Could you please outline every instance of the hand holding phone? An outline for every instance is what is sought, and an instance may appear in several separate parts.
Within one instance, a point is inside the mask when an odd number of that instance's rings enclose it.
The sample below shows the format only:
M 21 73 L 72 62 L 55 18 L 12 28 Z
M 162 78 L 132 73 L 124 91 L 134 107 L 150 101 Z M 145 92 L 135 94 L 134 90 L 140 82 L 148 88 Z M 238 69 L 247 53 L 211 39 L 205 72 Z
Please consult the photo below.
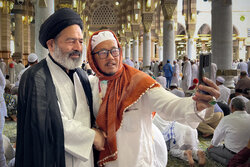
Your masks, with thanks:
M 205 77 L 210 78 L 211 74 L 211 53 L 201 53 L 199 57 L 199 83 L 205 85 L 206 85 L 203 81 L 203 77 Z M 205 94 L 210 94 L 204 91 L 199 91 Z

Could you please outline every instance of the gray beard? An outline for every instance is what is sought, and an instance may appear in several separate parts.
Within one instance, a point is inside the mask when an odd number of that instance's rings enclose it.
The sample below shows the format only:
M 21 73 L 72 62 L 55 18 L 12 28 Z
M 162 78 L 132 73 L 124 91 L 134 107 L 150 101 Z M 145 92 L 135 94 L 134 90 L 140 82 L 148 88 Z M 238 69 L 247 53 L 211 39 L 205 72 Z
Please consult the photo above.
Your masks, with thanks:
M 81 53 L 80 56 L 80 57 L 76 59 L 74 59 L 70 58 L 70 52 L 65 53 L 64 54 L 61 50 L 57 45 L 55 45 L 55 49 L 53 58 L 54 58 L 55 61 L 64 67 L 69 70 L 76 69 L 74 68 L 80 67 L 83 61 L 83 57 Z

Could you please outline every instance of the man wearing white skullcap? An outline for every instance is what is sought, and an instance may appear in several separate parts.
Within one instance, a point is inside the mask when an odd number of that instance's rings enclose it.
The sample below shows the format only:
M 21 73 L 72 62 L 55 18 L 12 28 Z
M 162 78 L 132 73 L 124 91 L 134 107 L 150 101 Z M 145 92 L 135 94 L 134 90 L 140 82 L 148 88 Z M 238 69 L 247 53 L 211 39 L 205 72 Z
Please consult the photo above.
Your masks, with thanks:
M 34 53 L 30 53 L 28 56 L 28 67 L 27 67 L 20 71 L 20 72 L 17 77 L 17 82 L 16 80 L 15 86 L 18 87 L 21 79 L 21 77 L 25 71 L 31 67 L 32 66 L 38 63 L 38 56 Z
M 221 102 L 225 104 L 228 104 L 228 100 L 231 92 L 230 89 L 225 86 L 224 85 L 225 79 L 223 77 L 219 76 L 216 78 L 216 84 L 219 88 L 220 93 L 220 97 L 216 100 L 219 102 Z
M 164 120 L 175 120 L 192 127 L 196 128 L 201 120 L 197 115 L 199 111 L 205 109 L 205 106 L 211 106 L 207 103 L 214 96 L 219 98 L 219 93 L 218 88 L 211 80 L 204 78 L 204 80 L 209 86 L 200 87 L 201 90 L 208 89 L 211 96 L 198 94 L 191 98 L 180 98 L 166 90 L 149 75 L 130 66 L 122 63 L 122 52 L 120 44 L 114 32 L 107 30 L 101 30 L 96 32 L 90 37 L 87 52 L 87 56 L 90 66 L 97 76 L 91 77 L 90 81 L 93 95 L 93 108 L 95 117 L 96 127 L 107 135 L 105 140 L 104 149 L 100 151 L 98 165 L 108 167 L 148 166 L 152 167 L 161 166 L 166 166 L 167 160 L 167 152 L 165 143 L 162 134 L 159 134 L 157 130 L 154 130 L 152 123 L 152 111 L 156 111 Z M 197 113 L 193 110 L 197 108 Z M 101 41 L 96 41 L 98 39 Z

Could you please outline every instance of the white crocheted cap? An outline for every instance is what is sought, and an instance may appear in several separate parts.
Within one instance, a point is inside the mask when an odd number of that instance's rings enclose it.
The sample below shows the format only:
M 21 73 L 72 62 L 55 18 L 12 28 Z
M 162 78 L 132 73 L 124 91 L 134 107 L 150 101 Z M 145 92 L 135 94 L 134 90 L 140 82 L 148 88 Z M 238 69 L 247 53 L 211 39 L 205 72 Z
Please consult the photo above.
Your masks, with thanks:
M 34 53 L 30 53 L 28 56 L 28 62 L 32 63 L 36 61 L 38 58 L 36 54 Z
M 225 79 L 223 77 L 219 76 L 216 78 L 217 81 L 223 84 L 225 81 Z
M 91 40 L 91 44 L 92 48 L 90 49 L 94 50 L 95 47 L 100 43 L 107 40 L 112 40 L 116 41 L 116 40 L 113 34 L 109 31 L 103 31 L 101 32 L 100 32 L 96 35 L 93 36 Z

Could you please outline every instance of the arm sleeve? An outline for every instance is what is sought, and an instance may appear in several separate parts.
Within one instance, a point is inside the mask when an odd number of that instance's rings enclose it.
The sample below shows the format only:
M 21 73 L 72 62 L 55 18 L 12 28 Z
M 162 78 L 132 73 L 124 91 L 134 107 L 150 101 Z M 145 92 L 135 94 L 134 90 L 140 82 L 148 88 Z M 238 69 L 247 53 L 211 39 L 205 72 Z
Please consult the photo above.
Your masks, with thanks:
M 221 141 L 224 140 L 225 136 L 225 132 L 224 119 L 222 119 L 216 128 L 214 132 L 213 139 L 212 137 L 211 144 L 214 146 L 218 146 Z
M 65 145 L 65 151 L 66 151 L 75 157 L 76 157 L 82 160 L 82 161 L 86 161 L 89 160 L 91 153 L 95 135 L 95 131 L 91 129 L 91 128 L 84 125 L 83 124 L 83 123 L 74 119 L 70 119 L 61 112 L 62 120 L 64 129 Z M 60 104 L 58 102 L 58 104 L 60 108 Z
M 198 113 L 196 107 L 196 102 L 190 97 L 180 98 L 168 91 L 161 87 L 157 87 L 157 88 L 150 89 L 147 93 L 147 94 L 148 101 L 150 104 L 146 106 L 152 106 L 151 110 L 156 111 L 159 116 L 163 119 L 167 121 L 174 121 L 174 120 L 178 122 L 189 126 L 193 128 L 197 128 L 198 124 L 202 121 L 199 117 L 204 117 L 205 113 L 205 110 L 202 111 Z

